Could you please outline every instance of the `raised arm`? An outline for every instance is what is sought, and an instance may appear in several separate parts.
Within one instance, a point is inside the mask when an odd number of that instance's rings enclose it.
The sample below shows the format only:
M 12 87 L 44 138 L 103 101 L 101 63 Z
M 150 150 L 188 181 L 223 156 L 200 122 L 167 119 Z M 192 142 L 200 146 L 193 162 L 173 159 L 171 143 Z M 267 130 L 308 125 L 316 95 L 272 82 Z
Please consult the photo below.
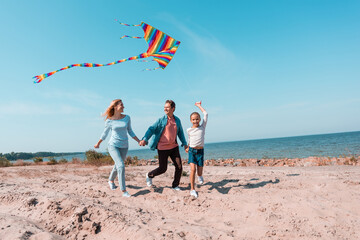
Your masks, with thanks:
M 201 110 L 204 116 L 203 119 L 203 123 L 204 124 L 202 124 L 205 128 L 207 123 L 208 114 L 205 109 L 201 106 L 201 101 L 197 102 L 196 101 L 195 106 L 196 106 Z
M 197 102 L 196 101 L 195 106 L 197 106 L 203 113 L 206 112 L 205 110 L 201 105 L 201 101 Z

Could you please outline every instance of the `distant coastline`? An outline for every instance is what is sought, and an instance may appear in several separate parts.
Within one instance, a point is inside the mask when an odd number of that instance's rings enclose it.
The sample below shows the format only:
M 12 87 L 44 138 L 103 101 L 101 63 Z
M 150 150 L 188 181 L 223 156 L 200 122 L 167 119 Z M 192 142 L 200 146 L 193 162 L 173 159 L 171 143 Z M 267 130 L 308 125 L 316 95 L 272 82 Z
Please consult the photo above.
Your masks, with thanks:
M 360 156 L 360 131 L 331 133 L 284 137 L 272 138 L 256 139 L 210 143 L 205 144 L 206 154 L 205 152 L 206 159 L 243 159 L 294 158 L 321 157 Z M 23 160 L 31 160 L 37 157 L 46 158 L 43 160 L 47 162 L 47 158 L 53 157 L 57 160 L 64 158 L 69 161 L 73 158 L 85 159 L 85 152 L 65 152 L 61 153 L 49 152 L 43 152 L 29 153 L 21 152 L 15 153 L 14 152 L 4 154 L 0 153 L 0 157 L 4 157 L 10 161 Z M 155 159 L 158 152 L 149 150 L 147 147 L 140 149 L 129 149 L 128 156 L 135 157 L 139 159 Z M 180 152 L 182 157 L 186 158 L 187 155 L 181 147 Z M 107 154 L 105 151 L 103 154 Z
M 5 153 L 5 154 L 0 153 L 0 157 L 4 157 L 8 160 L 11 161 L 23 160 L 27 160 L 32 159 L 38 157 L 44 158 L 51 157 L 59 157 L 72 155 L 83 154 L 83 152 L 66 152 L 62 153 L 46 152 L 38 152 L 34 153 L 22 152 L 13 152 L 9 153 Z

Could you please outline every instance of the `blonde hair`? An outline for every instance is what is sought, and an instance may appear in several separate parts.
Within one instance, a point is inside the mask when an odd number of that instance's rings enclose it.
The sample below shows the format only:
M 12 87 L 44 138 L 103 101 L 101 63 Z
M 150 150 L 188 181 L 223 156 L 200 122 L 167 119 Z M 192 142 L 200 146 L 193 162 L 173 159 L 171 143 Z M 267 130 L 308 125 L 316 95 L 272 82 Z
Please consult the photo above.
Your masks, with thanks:
M 115 111 L 114 109 L 120 101 L 121 102 L 123 101 L 120 99 L 116 99 L 112 101 L 109 106 L 106 110 L 106 111 L 101 115 L 105 117 L 105 121 L 106 120 L 114 115 Z

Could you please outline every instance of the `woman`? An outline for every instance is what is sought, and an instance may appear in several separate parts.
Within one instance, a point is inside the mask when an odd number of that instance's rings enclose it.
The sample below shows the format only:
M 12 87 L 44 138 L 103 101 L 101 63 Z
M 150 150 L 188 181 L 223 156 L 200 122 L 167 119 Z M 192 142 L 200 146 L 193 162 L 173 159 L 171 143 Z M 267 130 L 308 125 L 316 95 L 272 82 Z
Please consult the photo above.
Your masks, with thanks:
M 111 136 L 108 145 L 108 150 L 115 164 L 109 177 L 109 183 L 111 190 L 115 190 L 116 188 L 114 181 L 117 174 L 120 188 L 123 193 L 123 197 L 130 197 L 131 195 L 126 191 L 125 180 L 125 167 L 124 163 L 128 149 L 128 138 L 127 134 L 129 134 L 135 141 L 140 142 L 132 130 L 130 116 L 123 114 L 124 106 L 121 99 L 114 99 L 103 115 L 105 118 L 105 127 L 104 131 L 99 140 L 97 144 L 94 145 L 94 148 L 98 148 L 103 140 L 105 140 L 111 130 Z

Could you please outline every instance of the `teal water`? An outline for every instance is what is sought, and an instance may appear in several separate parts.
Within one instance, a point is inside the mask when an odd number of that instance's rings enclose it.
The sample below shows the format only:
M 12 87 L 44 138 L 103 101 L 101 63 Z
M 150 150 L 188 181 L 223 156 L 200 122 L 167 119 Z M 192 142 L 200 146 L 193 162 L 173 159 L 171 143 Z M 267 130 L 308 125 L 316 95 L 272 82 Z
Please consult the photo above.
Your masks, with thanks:
M 341 155 L 360 155 L 360 131 L 352 132 L 315 135 L 265 139 L 227 142 L 205 144 L 205 159 L 223 159 L 228 158 L 243 159 L 256 158 L 254 159 L 269 158 L 303 158 L 311 156 L 338 157 Z M 152 151 L 147 148 L 136 150 L 129 150 L 128 155 L 133 157 L 136 156 L 140 159 L 153 159 L 157 153 L 156 151 Z M 81 159 L 85 159 L 85 154 L 64 156 L 64 158 L 70 161 L 73 157 L 77 157 Z M 183 149 L 180 150 L 181 156 L 186 159 L 187 155 Z M 55 159 L 62 159 L 59 157 Z

